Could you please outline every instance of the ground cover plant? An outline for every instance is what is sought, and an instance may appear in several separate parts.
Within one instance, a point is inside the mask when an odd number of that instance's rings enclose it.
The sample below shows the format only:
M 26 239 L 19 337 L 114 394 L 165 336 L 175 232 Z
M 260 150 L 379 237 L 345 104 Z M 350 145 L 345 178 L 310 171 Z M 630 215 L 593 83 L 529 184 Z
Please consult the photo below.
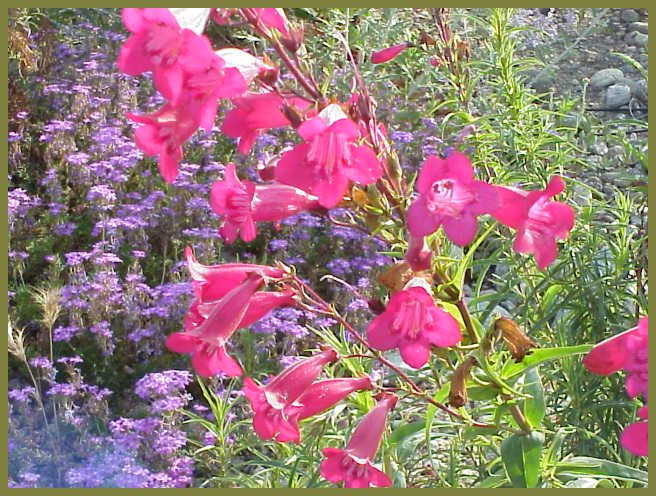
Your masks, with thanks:
M 561 59 L 605 20 L 616 15 L 642 34 L 641 12 L 630 9 L 239 9 L 15 9 L 10 12 L 9 192 L 8 487 L 646 487 L 647 479 L 648 384 L 646 122 L 640 104 L 641 81 L 624 83 L 616 72 L 591 75 L 578 94 L 540 90 L 554 69 L 542 48 L 559 22 L 578 35 L 575 43 L 561 47 Z M 609 109 L 624 85 L 630 98 L 602 120 L 589 111 L 588 86 L 604 93 Z M 647 78 L 638 52 L 618 56 L 636 75 Z M 633 165 L 628 172 L 609 170 L 618 163 Z

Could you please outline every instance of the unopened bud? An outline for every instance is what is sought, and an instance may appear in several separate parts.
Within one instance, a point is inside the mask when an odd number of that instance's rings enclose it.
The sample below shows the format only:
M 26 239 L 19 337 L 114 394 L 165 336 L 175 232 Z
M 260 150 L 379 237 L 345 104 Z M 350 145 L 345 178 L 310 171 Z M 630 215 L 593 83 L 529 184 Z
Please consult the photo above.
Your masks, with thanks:
M 303 43 L 304 39 L 304 29 L 302 23 L 299 27 L 291 29 L 289 35 L 282 38 L 281 42 L 286 49 L 292 53 L 296 53 L 300 47 Z
M 527 336 L 513 320 L 505 317 L 500 317 L 494 322 L 494 329 L 501 333 L 502 338 L 508 347 L 515 362 L 520 362 L 525 356 L 531 352 L 531 348 L 538 347 L 538 344 Z
M 451 376 L 451 382 L 449 396 L 449 404 L 457 408 L 464 406 L 468 399 L 466 382 L 469 379 L 472 367 L 477 364 L 477 359 L 471 356 L 465 359 L 456 369 Z

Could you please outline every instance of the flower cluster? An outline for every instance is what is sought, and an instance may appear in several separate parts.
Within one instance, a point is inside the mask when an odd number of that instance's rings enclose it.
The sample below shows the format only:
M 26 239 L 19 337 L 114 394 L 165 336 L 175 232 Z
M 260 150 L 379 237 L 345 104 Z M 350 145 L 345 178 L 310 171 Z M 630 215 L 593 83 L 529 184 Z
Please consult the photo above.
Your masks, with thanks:
M 584 366 L 592 373 L 600 375 L 609 375 L 623 370 L 627 373 L 626 382 L 626 390 L 629 397 L 634 398 L 642 396 L 646 402 L 648 398 L 648 316 L 640 318 L 637 326 L 624 332 L 609 338 L 597 344 L 585 357 L 583 361 Z M 620 441 L 624 448 L 635 455 L 640 456 L 648 456 L 648 407 L 645 403 L 638 411 L 638 416 L 643 420 L 629 425 L 623 430 Z

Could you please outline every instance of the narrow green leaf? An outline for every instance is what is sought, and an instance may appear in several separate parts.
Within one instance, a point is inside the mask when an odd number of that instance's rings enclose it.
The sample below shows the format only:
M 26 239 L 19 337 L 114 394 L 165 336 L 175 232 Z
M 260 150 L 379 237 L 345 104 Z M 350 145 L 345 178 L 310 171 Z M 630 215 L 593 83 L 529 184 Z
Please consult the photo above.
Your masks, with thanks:
M 533 428 L 539 426 L 545 415 L 546 409 L 543 386 L 541 380 L 538 367 L 532 367 L 527 370 L 524 377 L 524 381 L 523 392 L 531 396 L 523 401 L 523 409 L 526 419 Z
M 648 481 L 648 473 L 644 471 L 622 464 L 606 460 L 590 457 L 581 456 L 577 457 L 573 457 L 556 465 L 556 474 L 578 474 L 602 478 L 611 478 L 638 482 L 646 484 Z
M 514 434 L 503 441 L 501 445 L 501 453 L 503 464 L 510 479 L 513 487 L 522 488 L 528 488 L 537 487 L 539 481 L 540 471 L 540 461 L 541 453 L 544 442 L 544 434 L 533 430 L 531 433 L 526 435 L 520 434 Z
M 501 376 L 505 379 L 515 376 L 521 373 L 525 370 L 535 366 L 543 362 L 571 356 L 584 354 L 588 352 L 592 349 L 593 344 L 584 344 L 580 345 L 551 348 L 536 349 L 530 354 L 525 357 L 521 362 L 517 363 L 512 360 L 505 363 L 501 372 Z

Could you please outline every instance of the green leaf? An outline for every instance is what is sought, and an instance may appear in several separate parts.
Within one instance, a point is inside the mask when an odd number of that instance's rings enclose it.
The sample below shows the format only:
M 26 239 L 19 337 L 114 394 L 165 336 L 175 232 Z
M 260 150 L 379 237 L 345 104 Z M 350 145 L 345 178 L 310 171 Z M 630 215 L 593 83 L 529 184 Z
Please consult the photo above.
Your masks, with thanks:
M 533 428 L 539 426 L 545 415 L 546 409 L 543 387 L 538 369 L 538 367 L 532 367 L 527 370 L 524 377 L 524 381 L 523 392 L 531 396 L 523 401 L 523 409 L 525 418 Z
M 648 482 L 648 473 L 644 471 L 622 464 L 606 460 L 590 457 L 580 456 L 578 457 L 573 457 L 556 465 L 556 474 L 560 475 L 577 474 L 586 475 L 590 477 L 618 479 L 637 482 L 645 484 Z
M 504 485 L 508 482 L 508 477 L 504 474 L 494 474 L 474 485 L 474 487 L 479 488 L 495 488 L 500 487 Z
M 390 436 L 390 443 L 393 445 L 397 445 L 403 442 L 413 435 L 424 429 L 426 422 L 425 420 L 421 420 L 402 425 L 398 427 L 396 427 Z
M 537 487 L 540 474 L 540 461 L 541 453 L 544 442 L 544 434 L 533 430 L 530 434 L 514 434 L 503 441 L 501 445 L 501 455 L 504 466 L 509 477 L 512 483 L 512 487 L 523 488 L 528 488 Z
M 535 366 L 543 362 L 571 356 L 588 353 L 592 348 L 593 344 L 584 344 L 580 345 L 551 348 L 536 349 L 530 354 L 525 357 L 521 362 L 517 363 L 512 360 L 505 363 L 501 372 L 501 376 L 505 379 L 515 376 L 521 373 L 525 370 Z

